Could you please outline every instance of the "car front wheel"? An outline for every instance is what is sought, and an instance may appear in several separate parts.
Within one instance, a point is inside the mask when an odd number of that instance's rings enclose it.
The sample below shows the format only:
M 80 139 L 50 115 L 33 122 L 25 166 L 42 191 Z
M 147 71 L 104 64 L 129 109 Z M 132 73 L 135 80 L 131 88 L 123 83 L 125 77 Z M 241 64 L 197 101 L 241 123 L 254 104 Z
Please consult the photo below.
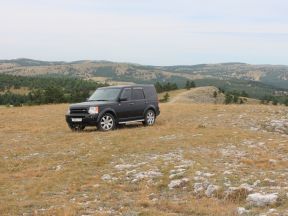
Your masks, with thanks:
M 114 116 L 109 113 L 104 114 L 102 117 L 101 117 L 99 122 L 98 123 L 98 129 L 100 129 L 102 131 L 109 131 L 114 129 L 115 127 L 115 121 Z
M 154 125 L 156 118 L 155 112 L 152 110 L 148 110 L 145 115 L 145 119 L 143 123 L 145 126 L 150 126 Z

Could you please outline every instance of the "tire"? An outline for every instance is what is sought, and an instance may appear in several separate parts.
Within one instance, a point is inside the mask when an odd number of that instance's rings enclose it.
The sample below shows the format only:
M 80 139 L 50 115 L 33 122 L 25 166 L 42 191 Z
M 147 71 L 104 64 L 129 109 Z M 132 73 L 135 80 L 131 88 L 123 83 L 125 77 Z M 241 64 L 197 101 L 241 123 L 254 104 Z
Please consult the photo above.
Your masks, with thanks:
M 77 124 L 72 124 L 74 123 L 68 125 L 69 127 L 72 131 L 76 131 L 77 132 L 78 131 L 79 132 L 84 130 L 85 129 L 85 125 Z
M 115 119 L 113 115 L 109 113 L 104 113 L 106 114 L 102 115 L 97 125 L 97 128 L 101 131 L 110 131 L 114 129 L 115 129 L 115 125 L 116 125 Z
M 154 125 L 154 124 L 156 120 L 156 115 L 154 111 L 150 109 L 145 113 L 145 117 L 143 123 L 144 126 L 150 126 Z

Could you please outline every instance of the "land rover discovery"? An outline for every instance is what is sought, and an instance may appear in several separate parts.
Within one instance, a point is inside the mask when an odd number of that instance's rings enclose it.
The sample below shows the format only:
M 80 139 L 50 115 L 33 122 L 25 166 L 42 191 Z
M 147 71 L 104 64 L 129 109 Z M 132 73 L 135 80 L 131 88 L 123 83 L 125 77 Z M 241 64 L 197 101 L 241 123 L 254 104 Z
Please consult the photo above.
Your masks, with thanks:
M 155 122 L 156 118 L 160 113 L 157 94 L 154 85 L 133 85 L 129 86 L 114 86 L 98 88 L 85 103 L 71 104 L 66 115 L 66 121 L 69 127 L 74 131 L 82 130 L 87 126 L 95 126 L 102 131 L 107 131 L 115 129 L 118 125 L 125 124 L 129 122 L 141 122 L 146 126 L 152 126 Z

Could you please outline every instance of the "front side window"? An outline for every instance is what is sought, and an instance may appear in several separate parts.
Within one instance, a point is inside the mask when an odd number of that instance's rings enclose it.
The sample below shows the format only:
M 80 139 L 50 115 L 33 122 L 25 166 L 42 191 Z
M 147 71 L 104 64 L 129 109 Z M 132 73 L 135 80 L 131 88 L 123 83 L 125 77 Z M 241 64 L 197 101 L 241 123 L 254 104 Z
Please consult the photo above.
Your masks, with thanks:
M 131 88 L 127 88 L 125 89 L 124 89 L 121 95 L 121 98 L 127 98 L 128 101 L 131 100 L 131 91 L 132 93 Z
M 108 88 L 106 89 L 97 89 L 91 96 L 88 100 L 91 101 L 113 101 L 117 99 L 121 89 L 119 88 Z
M 133 89 L 132 94 L 132 99 L 135 100 L 140 100 L 145 99 L 143 89 Z

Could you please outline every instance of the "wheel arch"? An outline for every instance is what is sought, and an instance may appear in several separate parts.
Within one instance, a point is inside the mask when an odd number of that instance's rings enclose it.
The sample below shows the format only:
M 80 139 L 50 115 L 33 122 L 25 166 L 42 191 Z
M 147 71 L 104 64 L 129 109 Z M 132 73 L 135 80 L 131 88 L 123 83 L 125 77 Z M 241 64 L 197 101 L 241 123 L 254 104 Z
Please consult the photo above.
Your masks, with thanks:
M 112 115 L 113 115 L 113 118 L 114 116 L 116 123 L 118 120 L 117 115 L 115 111 L 113 109 L 109 108 L 107 109 L 103 109 L 105 110 L 101 111 L 99 115 L 98 114 L 97 122 L 100 121 L 100 120 L 104 114 L 108 113 Z
M 145 115 L 148 110 L 152 110 L 155 114 L 156 117 L 156 110 L 155 106 L 151 105 L 147 107 L 144 111 L 143 116 L 145 116 Z

